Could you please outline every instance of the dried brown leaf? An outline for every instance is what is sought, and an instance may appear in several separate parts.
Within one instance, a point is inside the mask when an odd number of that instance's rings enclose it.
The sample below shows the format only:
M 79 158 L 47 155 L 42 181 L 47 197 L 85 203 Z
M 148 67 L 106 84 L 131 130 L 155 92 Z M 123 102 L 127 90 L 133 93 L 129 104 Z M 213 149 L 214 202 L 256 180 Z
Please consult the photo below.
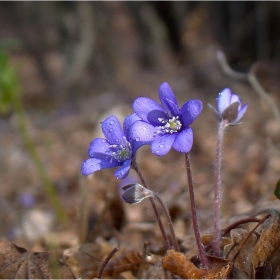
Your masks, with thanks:
M 280 272 L 280 256 L 279 252 L 280 244 L 280 219 L 277 219 L 272 225 L 270 229 L 263 229 L 261 236 L 252 253 L 251 261 L 253 265 L 254 271 L 254 276 L 257 278 L 268 278 L 273 279 L 279 276 Z
M 255 246 L 258 241 L 258 236 L 254 233 L 253 233 L 246 242 L 243 247 L 235 261 L 235 266 L 239 269 L 246 272 L 249 276 L 252 270 L 251 258 L 252 252 Z M 231 239 L 232 240 L 231 244 L 225 246 L 224 249 L 224 258 L 228 259 L 232 259 L 236 254 L 239 250 L 241 245 L 245 242 L 245 240 L 248 236 L 249 232 L 246 230 L 241 228 L 237 228 L 230 231 Z
M 69 279 L 74 279 L 73 275 L 66 265 L 61 263 L 53 256 L 49 252 L 33 253 L 28 253 L 26 249 L 17 246 L 13 243 L 7 242 L 0 242 L 0 279 L 48 279 L 52 278 Z
M 126 251 L 120 255 L 117 256 L 111 259 L 104 270 L 103 275 L 105 277 L 112 276 L 110 277 L 115 277 L 121 273 L 127 271 L 136 272 L 139 268 L 141 261 L 141 255 L 139 251 L 135 249 L 131 249 L 127 251 Z M 98 276 L 98 271 L 95 271 L 95 272 L 87 276 L 89 280 L 90 279 L 95 278 Z
M 63 261 L 70 267 L 72 272 L 74 273 L 75 277 L 86 277 L 89 273 L 97 272 L 102 263 L 102 262 L 111 251 L 112 247 L 106 241 L 99 237 L 95 241 L 94 243 L 88 243 L 80 245 L 75 246 L 68 249 L 64 250 L 63 255 Z
M 172 273 L 177 275 L 185 279 L 225 279 L 229 277 L 232 271 L 232 262 L 228 260 L 224 260 L 219 258 L 212 257 L 207 260 L 211 260 L 211 268 L 207 270 L 200 269 L 193 264 L 183 253 L 177 252 L 173 250 L 168 250 L 167 255 L 163 259 L 163 267 L 168 270 Z

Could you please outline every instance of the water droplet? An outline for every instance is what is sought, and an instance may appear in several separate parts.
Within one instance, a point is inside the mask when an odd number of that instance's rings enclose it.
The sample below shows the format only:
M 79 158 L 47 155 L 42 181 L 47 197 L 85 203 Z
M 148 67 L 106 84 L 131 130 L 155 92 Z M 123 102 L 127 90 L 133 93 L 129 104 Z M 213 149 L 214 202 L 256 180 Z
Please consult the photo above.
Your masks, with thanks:
M 109 132 L 112 132 L 113 130 L 114 129 L 110 129 Z
M 148 137 L 151 135 L 147 134 L 147 138 Z
M 135 131 L 132 131 L 132 134 L 135 134 Z
M 145 131 L 146 129 L 146 127 L 143 127 L 142 130 Z
M 159 153 L 158 149 L 156 152 L 157 153 Z
M 145 110 L 141 109 L 141 113 L 142 112 Z
M 113 125 L 114 125 L 115 122 L 114 121 L 110 121 L 110 124 Z
M 140 138 L 138 137 L 137 136 L 136 141 L 140 141 Z
M 165 146 L 161 144 L 159 147 L 162 148 Z
M 141 133 L 137 133 L 138 137 L 140 134 Z
M 104 143 L 107 141 L 104 139 L 102 139 L 101 142 Z

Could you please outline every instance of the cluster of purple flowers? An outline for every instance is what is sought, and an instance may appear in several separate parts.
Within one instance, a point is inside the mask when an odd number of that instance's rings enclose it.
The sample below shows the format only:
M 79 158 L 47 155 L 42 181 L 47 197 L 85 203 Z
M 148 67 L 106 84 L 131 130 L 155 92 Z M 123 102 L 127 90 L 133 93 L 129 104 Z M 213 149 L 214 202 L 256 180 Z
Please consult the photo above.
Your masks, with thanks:
M 110 116 L 101 123 L 102 130 L 106 139 L 98 138 L 94 139 L 90 144 L 88 152 L 89 159 L 85 160 L 82 165 L 82 174 L 88 175 L 98 170 L 114 167 L 119 167 L 115 172 L 115 176 L 119 179 L 125 179 L 128 175 L 132 161 L 135 156 L 138 149 L 144 145 L 150 145 L 152 153 L 158 156 L 164 156 L 170 151 L 171 147 L 181 153 L 187 153 L 191 150 L 193 143 L 193 132 L 190 126 L 202 111 L 203 106 L 201 101 L 196 99 L 189 100 L 180 107 L 174 94 L 167 82 L 163 82 L 159 88 L 158 93 L 161 104 L 147 97 L 141 97 L 136 99 L 133 104 L 134 113 L 125 118 L 122 128 L 118 120 L 115 116 Z M 247 103 L 242 108 L 240 98 L 236 95 L 231 93 L 230 89 L 226 89 L 219 94 L 217 101 L 217 110 L 215 112 L 219 120 L 223 120 L 230 114 L 229 124 L 236 124 L 243 116 L 247 108 Z M 233 107 L 229 113 L 226 112 L 228 107 Z

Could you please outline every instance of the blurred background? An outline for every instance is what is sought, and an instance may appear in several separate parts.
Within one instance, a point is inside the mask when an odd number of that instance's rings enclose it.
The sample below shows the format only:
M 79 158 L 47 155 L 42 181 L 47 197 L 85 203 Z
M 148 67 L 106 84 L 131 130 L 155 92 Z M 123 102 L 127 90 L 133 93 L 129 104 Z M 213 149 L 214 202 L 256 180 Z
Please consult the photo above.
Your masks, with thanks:
M 81 177 L 80 168 L 82 161 L 87 158 L 88 145 L 94 137 L 100 136 L 99 123 L 112 113 L 122 119 L 132 111 L 131 104 L 136 97 L 145 96 L 158 100 L 157 89 L 162 82 L 167 81 L 178 98 L 180 104 L 191 98 L 201 99 L 204 104 L 203 113 L 193 125 L 195 139 L 192 155 L 201 219 L 205 229 L 211 227 L 208 221 L 213 205 L 213 165 L 217 124 L 206 103 L 215 104 L 215 98 L 222 89 L 229 87 L 250 105 L 242 124 L 229 130 L 226 136 L 223 181 L 227 187 L 224 194 L 227 207 L 223 209 L 225 217 L 252 210 L 257 202 L 273 199 L 273 190 L 280 173 L 279 141 L 280 129 L 265 101 L 260 99 L 248 83 L 234 80 L 223 73 L 216 59 L 216 51 L 222 50 L 235 71 L 248 72 L 253 64 L 257 62 L 256 75 L 267 92 L 279 106 L 280 70 L 280 3 L 263 1 L 227 1 L 215 2 L 183 1 L 71 2 L 31 2 L 0 2 L 0 41 L 3 50 L 9 54 L 9 62 L 18 72 L 20 97 L 26 118 L 27 126 L 37 152 L 67 214 L 74 226 L 81 219 L 77 216 L 81 195 L 81 185 L 87 185 L 88 198 L 89 228 L 94 225 L 109 192 L 116 194 L 119 182 L 113 178 L 112 170 L 97 171 L 92 183 Z M 34 240 L 59 227 L 37 171 L 23 140 L 13 106 L 1 112 L 0 125 L 0 237 L 12 240 Z M 172 152 L 164 158 L 153 157 L 147 149 L 143 148 L 138 159 L 149 182 L 158 184 L 154 188 L 163 194 L 174 215 L 174 220 L 181 218 L 187 226 L 189 220 L 188 203 L 174 200 L 173 194 L 185 198 L 186 180 L 183 157 Z M 141 208 L 122 205 L 127 220 L 140 221 L 147 219 L 147 213 Z M 39 224 L 39 229 L 31 226 L 33 219 Z M 112 227 L 121 228 L 120 224 L 109 223 Z M 267 145 L 267 139 L 271 142 L 272 147 Z M 187 228 L 181 235 L 188 233 Z

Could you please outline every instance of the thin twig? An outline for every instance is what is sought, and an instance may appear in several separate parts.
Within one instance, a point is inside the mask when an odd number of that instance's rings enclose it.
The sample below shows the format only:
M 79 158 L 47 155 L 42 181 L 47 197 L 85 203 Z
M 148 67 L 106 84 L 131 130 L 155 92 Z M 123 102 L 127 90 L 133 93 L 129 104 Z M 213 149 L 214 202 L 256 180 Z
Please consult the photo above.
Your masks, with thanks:
M 103 262 L 99 269 L 98 273 L 98 277 L 96 278 L 101 279 L 102 279 L 103 275 L 104 272 L 107 265 L 110 260 L 118 250 L 119 249 L 115 247 L 108 255 L 104 261 Z
M 274 117 L 277 121 L 279 126 L 280 126 L 280 115 L 279 110 L 275 104 L 275 101 L 270 97 L 270 93 L 266 92 L 259 82 L 254 72 L 255 72 L 255 65 L 252 66 L 248 74 L 246 73 L 241 73 L 233 70 L 229 65 L 225 55 L 222 51 L 218 51 L 216 55 L 218 61 L 224 73 L 230 77 L 237 80 L 243 81 L 247 81 L 251 85 L 258 95 L 266 101 L 269 106 Z
M 144 242 L 143 247 L 142 253 L 141 260 L 137 275 L 137 279 L 142 279 L 143 272 L 145 267 L 146 261 L 147 252 L 147 248 L 148 242 Z

